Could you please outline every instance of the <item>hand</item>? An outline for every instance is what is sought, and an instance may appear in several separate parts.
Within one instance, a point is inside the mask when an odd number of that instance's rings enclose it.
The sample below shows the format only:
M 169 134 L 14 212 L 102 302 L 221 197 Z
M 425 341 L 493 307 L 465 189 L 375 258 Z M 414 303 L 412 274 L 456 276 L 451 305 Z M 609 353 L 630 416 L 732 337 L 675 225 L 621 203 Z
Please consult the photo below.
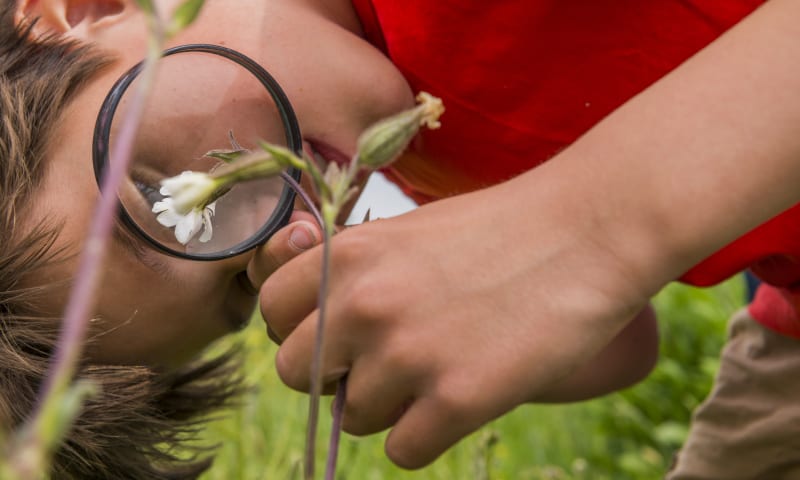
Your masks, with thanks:
M 428 205 L 400 217 L 368 223 L 339 233 L 332 241 L 332 269 L 322 373 L 328 389 L 347 372 L 348 387 L 343 427 L 355 435 L 370 434 L 395 425 L 387 440 L 386 452 L 395 463 L 410 468 L 425 466 L 462 437 L 526 401 L 536 398 L 600 351 L 647 302 L 634 294 L 614 255 L 604 254 L 588 235 L 575 232 L 586 224 L 565 217 L 557 210 L 536 216 L 520 217 L 518 195 L 502 186 Z M 261 308 L 265 319 L 283 341 L 276 361 L 279 375 L 292 389 L 307 390 L 317 319 L 317 294 L 320 277 L 321 248 L 293 259 L 267 279 L 261 291 Z
M 320 243 L 322 233 L 312 214 L 306 211 L 295 210 L 291 217 L 289 224 L 277 232 L 264 244 L 257 248 L 247 266 L 247 276 L 249 283 L 258 289 L 270 275 L 289 260 Z M 271 338 L 276 341 L 277 337 L 268 329 Z

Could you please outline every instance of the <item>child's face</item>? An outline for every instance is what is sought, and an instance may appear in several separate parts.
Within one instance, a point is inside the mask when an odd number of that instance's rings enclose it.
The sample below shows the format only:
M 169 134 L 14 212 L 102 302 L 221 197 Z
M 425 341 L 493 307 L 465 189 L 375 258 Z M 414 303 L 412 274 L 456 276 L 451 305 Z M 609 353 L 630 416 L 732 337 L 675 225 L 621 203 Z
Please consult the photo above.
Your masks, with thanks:
M 326 143 L 348 156 L 352 155 L 358 134 L 377 119 L 409 106 L 413 100 L 404 79 L 380 53 L 329 17 L 351 24 L 349 0 L 208 0 L 201 15 L 192 27 L 176 37 L 170 44 L 213 43 L 236 49 L 254 58 L 277 78 L 295 109 L 304 138 Z M 90 349 L 93 361 L 173 365 L 191 356 L 212 340 L 243 325 L 251 315 L 256 299 L 240 283 L 251 254 L 214 262 L 199 262 L 177 259 L 146 249 L 141 259 L 119 239 L 113 239 L 106 257 L 92 331 L 95 343 Z M 91 161 L 92 134 L 97 112 L 112 83 L 126 70 L 144 57 L 143 17 L 129 4 L 121 14 L 78 25 L 71 33 L 117 55 L 118 61 L 95 77 L 70 106 L 53 139 L 43 186 L 35 198 L 34 219 L 47 218 L 64 224 L 56 248 L 67 245 L 74 254 L 82 245 L 98 196 Z M 74 258 L 50 268 L 42 277 L 51 282 L 73 277 L 78 258 Z M 69 290 L 66 286 L 48 299 L 47 308 L 60 315 Z M 169 142 L 182 131 L 179 119 L 163 126 L 163 138 L 156 141 Z M 156 2 L 165 13 L 172 10 L 177 1 Z

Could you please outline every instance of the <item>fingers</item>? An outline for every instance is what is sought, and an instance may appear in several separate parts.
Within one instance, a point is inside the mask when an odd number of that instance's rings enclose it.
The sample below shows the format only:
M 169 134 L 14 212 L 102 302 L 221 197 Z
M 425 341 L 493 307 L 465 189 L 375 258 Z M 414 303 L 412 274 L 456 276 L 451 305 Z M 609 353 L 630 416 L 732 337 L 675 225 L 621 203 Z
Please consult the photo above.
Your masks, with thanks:
M 394 354 L 384 349 L 363 352 L 352 366 L 347 347 L 348 339 L 337 339 L 327 336 L 323 347 L 322 370 L 323 392 L 334 393 L 338 381 L 347 374 L 347 395 L 344 409 L 343 430 L 351 434 L 360 436 L 376 433 L 391 427 L 402 415 L 414 397 L 414 389 L 420 385 L 417 374 L 422 370 L 419 364 L 425 359 L 420 355 L 410 357 L 397 349 L 393 349 Z M 301 391 L 309 391 L 312 378 L 311 365 L 316 344 L 317 312 L 313 316 L 303 321 L 283 342 L 276 359 L 276 368 L 281 379 L 288 387 Z
M 354 435 L 366 435 L 373 434 L 394 426 L 387 439 L 386 446 L 387 456 L 400 467 L 411 469 L 421 468 L 430 463 L 461 439 L 498 415 L 473 388 L 443 388 L 442 383 L 428 377 L 422 365 L 430 360 L 423 351 L 412 358 L 398 350 L 396 354 L 387 353 L 385 344 L 370 350 L 361 351 L 355 363 L 349 368 L 350 357 L 342 353 L 348 349 L 346 340 L 326 340 L 323 349 L 322 367 L 323 391 L 331 394 L 340 378 L 347 375 L 347 392 L 343 415 L 343 430 Z M 276 359 L 276 367 L 282 381 L 291 388 L 301 391 L 310 390 L 314 336 L 317 327 L 316 316 L 302 321 L 283 343 Z
M 299 254 L 319 244 L 322 237 L 319 227 L 315 223 L 312 216 L 306 212 L 297 212 L 293 215 L 291 223 L 277 232 L 263 245 L 257 248 L 253 257 L 247 267 L 248 280 L 255 286 L 260 286 L 274 272 L 281 266 Z
M 301 253 L 319 244 L 322 237 L 322 233 L 312 214 L 300 211 L 295 211 L 292 216 L 290 224 L 275 233 L 266 243 L 255 250 L 253 257 L 247 265 L 246 274 L 249 283 L 260 288 L 266 280 L 283 265 Z M 281 343 L 282 337 L 278 334 L 267 324 L 267 332 L 271 340 L 277 343 Z
M 403 468 L 410 469 L 422 468 L 435 460 L 445 451 L 462 438 L 479 428 L 484 422 L 473 421 L 471 415 L 459 415 L 463 412 L 458 406 L 435 396 L 427 396 L 419 399 L 412 403 L 389 434 L 385 446 L 386 454 L 394 463 Z M 465 399 L 458 404 L 465 404 L 469 401 Z
M 370 435 L 384 430 L 395 424 L 413 401 L 412 378 L 408 378 L 404 371 L 396 369 L 392 370 L 383 367 L 383 362 L 373 361 L 367 359 L 355 362 L 348 378 L 347 393 L 342 426 L 344 431 L 357 436 Z
M 286 339 L 299 323 L 305 318 L 310 316 L 316 310 L 317 306 L 321 264 L 321 252 L 311 252 L 294 260 L 290 269 L 282 269 L 277 271 L 266 280 L 262 286 L 260 293 L 260 306 L 262 315 L 269 327 L 280 340 Z M 308 322 L 315 326 L 316 322 Z
M 296 390 L 306 392 L 310 391 L 311 377 L 311 367 L 316 343 L 318 323 L 316 311 L 311 316 L 299 324 L 292 334 L 285 337 L 276 357 L 276 368 L 280 378 L 289 387 Z M 323 389 L 327 392 L 334 391 L 336 382 L 348 372 L 350 363 L 347 355 L 340 349 L 334 350 L 323 345 L 322 371 L 323 375 Z M 331 343 L 326 336 L 325 344 Z

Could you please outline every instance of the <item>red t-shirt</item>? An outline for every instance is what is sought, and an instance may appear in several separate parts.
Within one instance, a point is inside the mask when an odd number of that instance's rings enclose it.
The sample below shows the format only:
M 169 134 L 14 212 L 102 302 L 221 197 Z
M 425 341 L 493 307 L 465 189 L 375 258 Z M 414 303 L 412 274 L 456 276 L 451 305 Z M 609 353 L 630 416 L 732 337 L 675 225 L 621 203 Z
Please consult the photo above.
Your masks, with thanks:
M 493 1 L 353 0 L 368 39 L 382 50 L 397 65 L 415 91 L 427 91 L 442 98 L 447 109 L 440 130 L 422 133 L 407 154 L 385 173 L 420 203 L 496 184 L 524 172 L 555 155 L 609 113 L 684 61 L 762 4 L 764 0 L 513 0 Z M 765 281 L 784 287 L 800 283 L 800 268 L 793 255 L 800 257 L 800 205 L 736 240 L 685 274 L 680 280 L 696 285 L 712 285 L 750 266 Z M 787 332 L 794 330 L 774 326 L 798 321 L 783 315 L 783 319 L 763 322 Z

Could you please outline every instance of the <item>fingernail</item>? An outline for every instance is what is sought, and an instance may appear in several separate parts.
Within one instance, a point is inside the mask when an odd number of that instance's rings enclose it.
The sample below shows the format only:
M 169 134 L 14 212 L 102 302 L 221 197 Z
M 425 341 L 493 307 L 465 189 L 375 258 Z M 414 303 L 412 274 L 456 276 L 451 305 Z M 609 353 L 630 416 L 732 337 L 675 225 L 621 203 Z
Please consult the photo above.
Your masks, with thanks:
M 290 235 L 289 242 L 293 247 L 299 250 L 306 250 L 312 248 L 316 243 L 315 236 L 310 226 L 299 221 L 298 224 L 292 231 Z

